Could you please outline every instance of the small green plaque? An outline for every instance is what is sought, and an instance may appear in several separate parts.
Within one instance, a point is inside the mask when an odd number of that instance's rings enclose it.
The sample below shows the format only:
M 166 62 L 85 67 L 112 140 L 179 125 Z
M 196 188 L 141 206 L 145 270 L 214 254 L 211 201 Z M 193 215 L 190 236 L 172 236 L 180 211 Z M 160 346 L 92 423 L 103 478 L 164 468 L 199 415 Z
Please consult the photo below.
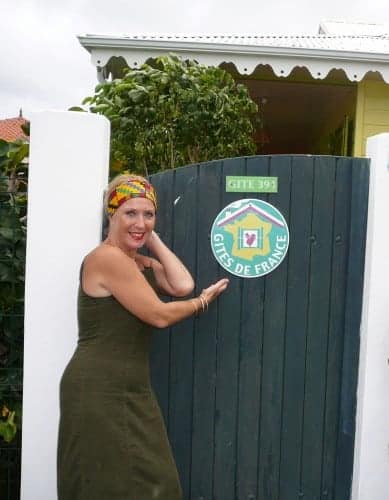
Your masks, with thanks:
M 226 176 L 226 192 L 244 192 L 267 193 L 274 193 L 278 192 L 278 177 L 246 176 Z

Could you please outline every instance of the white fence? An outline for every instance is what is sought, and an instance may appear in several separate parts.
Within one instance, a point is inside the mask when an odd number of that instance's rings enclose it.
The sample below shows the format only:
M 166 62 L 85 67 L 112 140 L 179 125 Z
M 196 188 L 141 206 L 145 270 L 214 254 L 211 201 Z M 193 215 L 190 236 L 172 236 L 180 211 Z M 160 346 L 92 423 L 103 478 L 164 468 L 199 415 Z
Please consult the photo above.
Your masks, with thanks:
M 389 500 L 389 226 L 388 222 L 389 210 L 389 134 L 385 133 L 368 139 L 367 154 L 371 159 L 369 207 L 365 267 L 365 275 L 361 332 L 359 379 L 357 402 L 357 421 L 352 500 Z
M 77 339 L 76 307 L 79 267 L 83 256 L 100 242 L 101 234 L 101 220 L 103 192 L 107 182 L 109 158 L 109 122 L 102 117 L 86 113 L 66 112 L 42 112 L 32 117 L 29 177 L 27 253 L 25 311 L 25 334 L 22 459 L 22 500 L 52 500 L 56 499 L 56 447 L 59 411 L 58 385 L 62 372 L 74 349 Z

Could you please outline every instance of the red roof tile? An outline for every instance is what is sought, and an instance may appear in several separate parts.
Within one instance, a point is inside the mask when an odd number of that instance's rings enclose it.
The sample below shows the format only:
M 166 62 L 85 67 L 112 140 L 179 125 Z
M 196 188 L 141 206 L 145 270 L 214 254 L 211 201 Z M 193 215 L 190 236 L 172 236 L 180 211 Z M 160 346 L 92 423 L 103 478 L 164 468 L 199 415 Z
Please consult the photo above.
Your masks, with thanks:
M 28 140 L 28 137 L 26 136 L 21 128 L 21 125 L 26 124 L 28 121 L 21 117 L 13 118 L 0 120 L 0 139 L 2 139 L 9 142 L 14 141 L 18 139 Z

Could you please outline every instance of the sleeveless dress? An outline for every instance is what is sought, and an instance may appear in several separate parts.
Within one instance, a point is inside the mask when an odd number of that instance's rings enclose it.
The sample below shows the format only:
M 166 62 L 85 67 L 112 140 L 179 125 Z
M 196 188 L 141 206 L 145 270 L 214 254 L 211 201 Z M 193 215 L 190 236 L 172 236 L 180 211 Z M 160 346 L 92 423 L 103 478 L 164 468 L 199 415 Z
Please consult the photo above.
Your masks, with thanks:
M 62 377 L 60 387 L 60 420 L 58 444 L 58 500 L 181 500 L 182 496 L 179 478 L 168 440 L 162 416 L 150 384 L 149 367 L 149 353 L 152 328 L 127 311 L 114 297 L 94 298 L 85 294 L 80 283 L 78 301 L 79 339 L 77 348 Z M 152 269 L 146 269 L 144 274 L 151 285 L 155 287 Z

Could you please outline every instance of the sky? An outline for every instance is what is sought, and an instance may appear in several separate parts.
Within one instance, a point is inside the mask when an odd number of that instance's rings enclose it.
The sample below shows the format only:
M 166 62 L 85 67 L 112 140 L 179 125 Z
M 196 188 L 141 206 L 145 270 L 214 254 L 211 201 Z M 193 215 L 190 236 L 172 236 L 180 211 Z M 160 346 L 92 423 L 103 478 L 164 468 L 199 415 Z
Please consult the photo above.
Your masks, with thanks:
M 389 24 L 388 0 L 297 0 L 180 0 L 0 0 L 0 119 L 18 116 L 21 108 L 24 117 L 29 118 L 32 112 L 44 110 L 66 110 L 70 107 L 80 105 L 84 97 L 92 95 L 97 81 L 95 68 L 90 61 L 90 54 L 78 43 L 77 34 L 107 34 L 118 35 L 162 33 L 181 34 L 316 34 L 321 20 L 357 21 Z

